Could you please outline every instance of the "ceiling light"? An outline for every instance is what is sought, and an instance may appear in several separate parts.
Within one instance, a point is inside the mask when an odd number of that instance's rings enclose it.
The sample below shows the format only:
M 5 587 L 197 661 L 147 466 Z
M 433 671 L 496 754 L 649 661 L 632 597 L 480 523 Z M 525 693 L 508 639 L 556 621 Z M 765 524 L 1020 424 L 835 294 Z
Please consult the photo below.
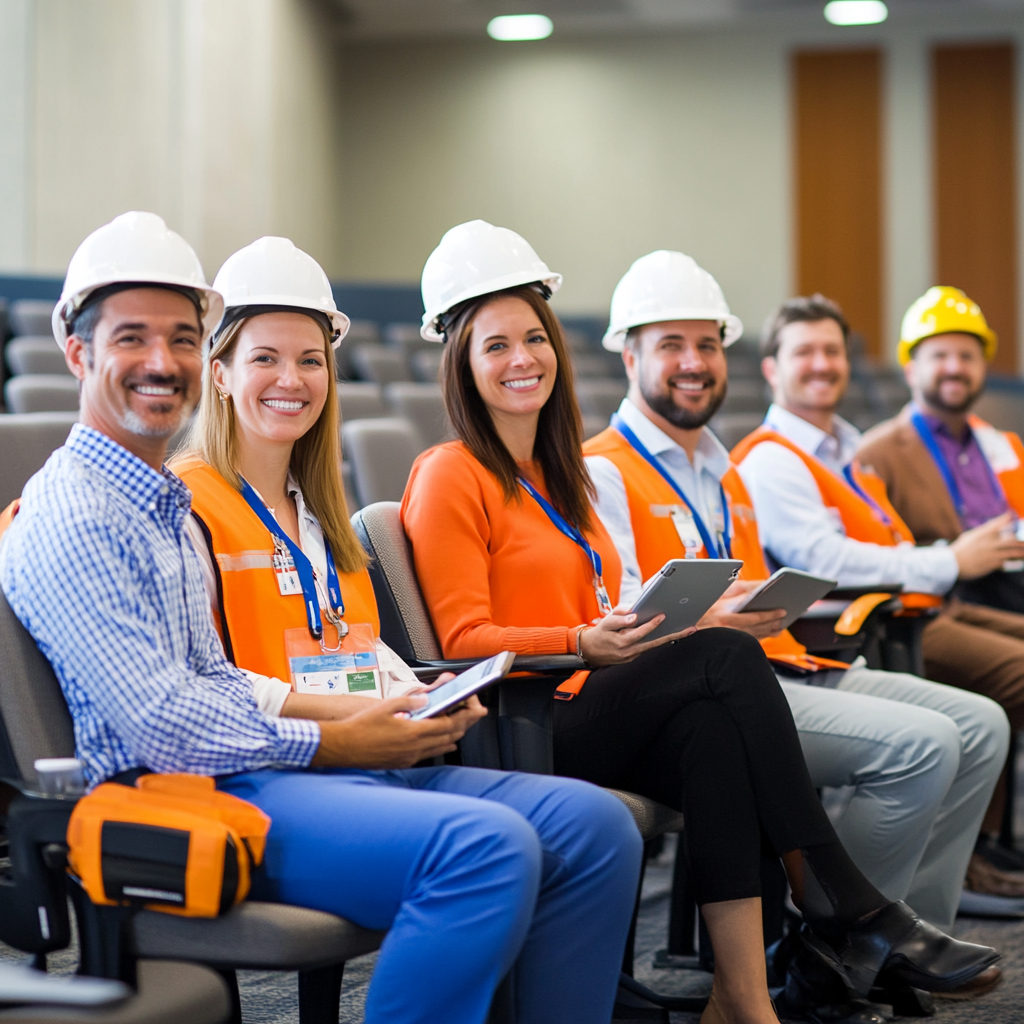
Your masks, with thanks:
M 494 17 L 488 24 L 487 33 L 493 39 L 501 41 L 513 41 L 536 40 L 547 38 L 553 32 L 553 23 L 547 16 L 539 14 L 521 14 Z
M 832 24 L 845 26 L 850 25 L 876 24 L 885 21 L 888 16 L 888 9 L 883 0 L 832 0 L 824 7 L 824 17 Z

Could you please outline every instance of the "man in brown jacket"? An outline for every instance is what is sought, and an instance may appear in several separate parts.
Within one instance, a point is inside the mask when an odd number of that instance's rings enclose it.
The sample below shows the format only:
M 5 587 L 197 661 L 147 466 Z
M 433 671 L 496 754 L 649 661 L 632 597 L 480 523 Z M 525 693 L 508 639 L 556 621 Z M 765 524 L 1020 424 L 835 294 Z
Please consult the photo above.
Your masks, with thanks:
M 934 287 L 912 305 L 903 320 L 898 353 L 913 399 L 896 417 L 866 432 L 858 450 L 858 460 L 884 480 L 890 501 L 911 530 L 918 544 L 955 541 L 963 532 L 1009 513 L 1024 517 L 1024 446 L 1015 434 L 1004 433 L 968 414 L 984 387 L 987 363 L 995 355 L 996 339 L 978 306 L 956 288 Z M 1015 731 L 1024 727 L 1024 614 L 1024 564 L 1006 562 L 1003 568 L 976 579 L 959 581 L 950 595 L 942 631 L 933 630 L 926 646 L 926 667 L 931 678 L 984 692 L 1003 704 Z M 991 831 L 996 827 L 992 812 L 999 805 L 998 792 L 984 826 Z M 977 643 L 977 628 L 986 630 L 984 645 Z M 1012 866 L 997 856 L 1002 866 Z

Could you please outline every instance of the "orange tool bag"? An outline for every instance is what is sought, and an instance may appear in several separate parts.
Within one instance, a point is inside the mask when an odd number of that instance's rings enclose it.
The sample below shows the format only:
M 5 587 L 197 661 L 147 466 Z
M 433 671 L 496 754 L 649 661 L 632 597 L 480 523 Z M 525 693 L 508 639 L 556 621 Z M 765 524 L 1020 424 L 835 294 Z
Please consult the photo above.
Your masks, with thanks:
M 113 783 L 104 783 L 77 802 L 68 825 L 69 867 L 94 903 L 102 905 L 133 905 L 189 917 L 214 917 L 224 913 L 248 895 L 251 869 L 261 863 L 271 819 L 249 802 L 217 791 L 212 777 L 150 774 L 141 776 L 134 787 Z

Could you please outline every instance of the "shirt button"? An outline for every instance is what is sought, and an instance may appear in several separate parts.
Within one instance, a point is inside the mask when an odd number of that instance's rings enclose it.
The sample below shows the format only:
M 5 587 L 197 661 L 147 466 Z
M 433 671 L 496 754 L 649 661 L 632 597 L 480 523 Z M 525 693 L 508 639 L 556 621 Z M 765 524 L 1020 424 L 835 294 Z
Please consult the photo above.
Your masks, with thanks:
M 157 503 L 155 502 L 150 502 L 148 506 L 148 510 L 152 511 L 156 511 L 157 509 Z

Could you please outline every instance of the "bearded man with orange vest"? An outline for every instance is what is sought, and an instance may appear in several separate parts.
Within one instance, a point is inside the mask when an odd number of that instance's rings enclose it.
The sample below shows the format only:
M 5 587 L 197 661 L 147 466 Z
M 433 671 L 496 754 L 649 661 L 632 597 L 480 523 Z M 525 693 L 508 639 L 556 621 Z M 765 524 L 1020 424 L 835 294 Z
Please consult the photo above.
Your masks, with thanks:
M 786 302 L 767 321 L 761 342 L 762 369 L 775 395 L 763 425 L 737 445 L 732 454 L 756 509 L 762 544 L 775 561 L 856 586 L 901 583 L 905 591 L 944 596 L 959 581 L 985 577 L 1009 561 L 1024 558 L 1024 545 L 1013 537 L 1009 512 L 963 532 L 951 543 L 916 547 L 914 534 L 889 501 L 883 480 L 855 459 L 861 434 L 835 413 L 851 376 L 846 344 L 849 328 L 838 305 L 819 295 Z M 1024 728 L 1024 618 L 951 600 L 923 631 L 922 645 L 926 675 L 940 682 L 987 695 L 1004 707 L 1013 729 Z M 1016 873 L 1024 866 L 1013 853 L 995 848 L 989 838 L 999 830 L 1003 802 L 997 790 L 982 827 L 985 837 L 977 849 L 985 862 Z M 981 891 L 1004 886 L 1005 876 L 981 877 L 982 863 L 976 858 L 968 882 Z
M 819 787 L 853 787 L 853 796 L 836 827 L 857 865 L 888 896 L 921 901 L 928 919 L 939 925 L 952 925 L 983 810 L 1000 773 L 1008 740 L 1006 717 L 993 701 L 907 675 L 875 671 L 812 658 L 790 633 L 777 628 L 784 611 L 740 613 L 732 610 L 737 598 L 768 577 L 751 500 L 725 449 L 706 426 L 724 399 L 727 381 L 725 349 L 743 329 L 730 313 L 716 281 L 687 255 L 659 250 L 636 261 L 615 289 L 605 347 L 622 352 L 631 387 L 610 427 L 584 444 L 587 464 L 598 493 L 596 509 L 618 549 L 624 567 L 620 601 L 628 605 L 668 559 L 687 557 L 732 557 L 744 560 L 740 582 L 710 611 L 702 625 L 734 627 L 757 636 L 778 667 L 781 682 L 792 709 L 812 778 Z
M 953 542 L 965 531 L 1011 511 L 1018 518 L 1024 515 L 1024 446 L 1016 434 L 1001 431 L 969 413 L 984 390 L 987 364 L 996 354 L 997 339 L 977 304 L 956 287 L 933 287 L 911 305 L 903 319 L 897 356 L 912 392 L 912 400 L 898 416 L 867 431 L 857 454 L 884 482 L 891 502 L 912 531 L 918 543 Z M 1024 612 L 1024 566 L 1018 563 L 956 585 L 954 595 L 963 601 L 1020 613 Z M 1022 623 L 1018 618 L 1007 623 L 1012 627 Z

